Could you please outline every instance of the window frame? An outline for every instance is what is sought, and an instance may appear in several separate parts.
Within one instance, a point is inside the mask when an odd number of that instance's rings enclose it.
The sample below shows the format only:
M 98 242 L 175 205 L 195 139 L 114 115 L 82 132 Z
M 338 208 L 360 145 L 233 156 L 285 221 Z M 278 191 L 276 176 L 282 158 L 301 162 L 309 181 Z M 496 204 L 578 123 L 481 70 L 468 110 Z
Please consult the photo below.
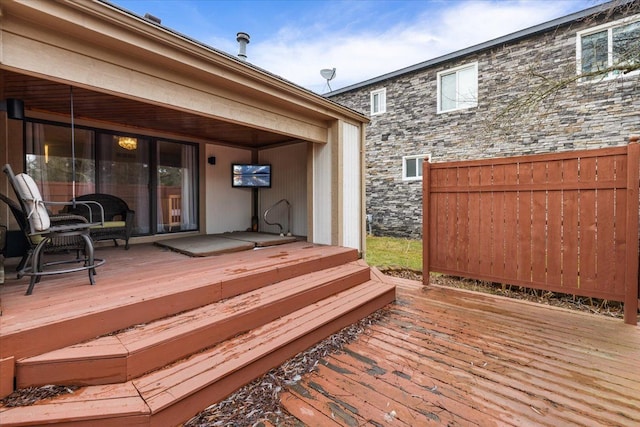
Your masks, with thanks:
M 371 116 L 378 115 L 386 113 L 386 88 L 382 88 L 370 92 L 370 112 Z M 374 111 L 375 102 L 374 104 L 375 95 L 378 95 L 380 100 L 378 104 L 379 108 L 378 111 Z
M 431 154 L 419 154 L 415 155 L 408 155 L 402 157 L 402 181 L 422 181 L 423 177 L 420 170 L 416 166 L 416 171 L 420 173 L 419 175 L 408 177 L 407 174 L 407 160 L 413 160 L 422 159 L 424 163 L 424 161 L 431 162 Z
M 640 21 L 640 14 L 636 14 L 615 21 L 609 22 L 582 30 L 576 33 L 576 72 L 578 76 L 582 75 L 582 43 L 583 37 L 599 33 L 599 32 L 607 31 L 607 67 L 611 67 L 613 64 L 614 51 L 613 50 L 613 29 L 635 23 Z M 627 74 L 622 74 L 611 71 L 605 75 L 588 78 L 581 77 L 578 82 L 585 83 L 590 83 L 610 80 L 624 76 L 634 76 L 640 74 L 640 70 L 635 70 Z
M 478 61 L 470 63 L 464 64 L 456 67 L 441 71 L 437 73 L 437 114 L 446 113 L 456 111 L 464 110 L 478 107 L 478 101 L 479 78 L 478 69 Z M 459 90 L 459 80 L 458 76 L 459 72 L 469 69 L 473 69 L 475 73 L 475 99 L 471 105 L 466 105 L 460 106 L 461 103 L 458 97 Z M 443 110 L 442 103 L 442 77 L 454 74 L 456 75 L 456 107 L 454 108 Z

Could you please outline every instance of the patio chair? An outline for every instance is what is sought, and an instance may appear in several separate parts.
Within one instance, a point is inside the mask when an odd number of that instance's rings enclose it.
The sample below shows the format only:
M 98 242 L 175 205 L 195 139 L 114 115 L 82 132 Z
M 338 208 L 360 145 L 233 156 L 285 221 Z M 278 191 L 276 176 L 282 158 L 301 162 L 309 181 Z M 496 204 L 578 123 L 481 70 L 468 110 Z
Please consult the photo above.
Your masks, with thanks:
M 0 200 L 8 206 L 16 221 L 21 231 L 12 234 L 12 230 L 7 233 L 7 246 L 3 254 L 5 258 L 12 257 L 22 257 L 16 268 L 16 272 L 22 270 L 26 263 L 31 252 L 42 239 L 41 236 L 31 237 L 28 219 L 18 204 L 7 196 L 0 192 Z M 51 240 L 45 247 L 45 252 L 78 251 L 84 250 L 84 240 L 78 236 L 70 237 L 58 237 Z M 83 217 L 78 215 L 64 214 L 50 214 L 50 220 L 52 225 L 60 225 L 79 222 L 89 222 Z
M 77 215 L 50 215 L 46 208 L 46 204 L 55 205 L 67 205 L 67 202 L 47 202 L 43 201 L 38 187 L 30 176 L 23 173 L 15 175 L 8 163 L 3 169 L 9 178 L 10 183 L 19 201 L 20 209 L 15 209 L 15 203 L 8 203 L 14 214 L 19 225 L 24 231 L 29 247 L 27 254 L 23 257 L 18 273 L 18 277 L 31 276 L 30 284 L 25 295 L 30 295 L 33 291 L 35 284 L 41 280 L 42 276 L 68 273 L 87 270 L 90 283 L 94 285 L 95 268 L 103 264 L 105 260 L 95 258 L 93 243 L 89 234 L 90 227 L 96 225 Z M 64 249 L 77 251 L 75 259 L 58 260 L 44 263 L 44 252 Z M 76 264 L 72 266 L 64 266 L 68 264 Z

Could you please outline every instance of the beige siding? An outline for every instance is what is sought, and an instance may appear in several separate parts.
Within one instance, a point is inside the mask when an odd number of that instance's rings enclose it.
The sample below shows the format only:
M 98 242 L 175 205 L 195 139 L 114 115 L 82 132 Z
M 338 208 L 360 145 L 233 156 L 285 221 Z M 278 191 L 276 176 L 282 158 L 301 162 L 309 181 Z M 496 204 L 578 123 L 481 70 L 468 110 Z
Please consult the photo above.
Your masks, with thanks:
M 292 234 L 299 236 L 307 236 L 307 143 L 296 144 L 260 151 L 259 158 L 261 163 L 268 163 L 272 165 L 272 189 L 260 189 L 260 230 L 272 233 L 280 233 L 280 228 L 276 225 L 267 225 L 264 221 L 264 211 L 282 199 L 288 200 L 291 205 L 291 224 L 287 225 L 287 209 L 285 203 L 280 204 L 271 211 L 268 218 L 271 223 L 277 222 L 283 226 L 285 234 L 290 229 Z
M 361 250 L 361 226 L 362 222 L 361 191 L 362 187 L 361 172 L 362 164 L 361 166 L 360 134 L 358 127 L 350 124 L 345 123 L 342 128 L 343 132 L 342 157 L 342 238 L 341 245 L 354 248 Z
M 312 185 L 313 191 L 313 242 L 323 244 L 332 244 L 332 231 L 331 227 L 332 223 L 332 167 L 331 144 L 313 144 L 313 181 Z
M 219 233 L 228 231 L 245 230 L 251 226 L 251 212 L 252 194 L 250 189 L 231 188 L 231 164 L 235 162 L 251 162 L 251 151 L 222 146 L 207 145 L 206 156 L 216 156 L 216 165 L 211 165 L 205 162 L 205 192 L 206 214 L 205 221 L 207 234 Z

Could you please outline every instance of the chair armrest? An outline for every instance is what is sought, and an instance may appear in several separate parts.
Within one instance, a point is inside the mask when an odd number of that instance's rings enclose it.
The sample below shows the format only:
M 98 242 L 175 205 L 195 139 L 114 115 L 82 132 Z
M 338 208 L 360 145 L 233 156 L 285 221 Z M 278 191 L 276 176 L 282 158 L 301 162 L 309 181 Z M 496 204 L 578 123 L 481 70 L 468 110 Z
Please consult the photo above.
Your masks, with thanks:
M 62 213 L 60 214 L 54 214 L 50 215 L 50 220 L 52 225 L 66 224 L 73 223 L 88 223 L 89 221 L 84 216 L 66 213 Z
M 54 202 L 44 201 L 45 205 L 64 206 L 70 206 L 77 211 L 77 206 L 82 206 L 88 210 L 88 222 L 94 223 L 93 218 L 93 210 L 91 209 L 91 205 L 96 205 L 99 209 L 100 214 L 99 223 L 104 227 L 105 219 L 104 210 L 103 206 L 99 203 L 94 201 L 87 201 L 65 202 Z

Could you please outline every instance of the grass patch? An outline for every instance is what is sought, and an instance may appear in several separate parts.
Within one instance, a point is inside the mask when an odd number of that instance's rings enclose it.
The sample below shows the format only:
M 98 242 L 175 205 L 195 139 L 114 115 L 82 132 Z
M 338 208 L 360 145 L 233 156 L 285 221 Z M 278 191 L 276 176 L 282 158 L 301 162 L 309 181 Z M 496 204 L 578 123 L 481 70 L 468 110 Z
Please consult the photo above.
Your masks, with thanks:
M 422 271 L 422 241 L 403 238 L 367 236 L 366 259 L 368 264 L 382 269 L 387 268 L 405 268 L 418 271 Z

